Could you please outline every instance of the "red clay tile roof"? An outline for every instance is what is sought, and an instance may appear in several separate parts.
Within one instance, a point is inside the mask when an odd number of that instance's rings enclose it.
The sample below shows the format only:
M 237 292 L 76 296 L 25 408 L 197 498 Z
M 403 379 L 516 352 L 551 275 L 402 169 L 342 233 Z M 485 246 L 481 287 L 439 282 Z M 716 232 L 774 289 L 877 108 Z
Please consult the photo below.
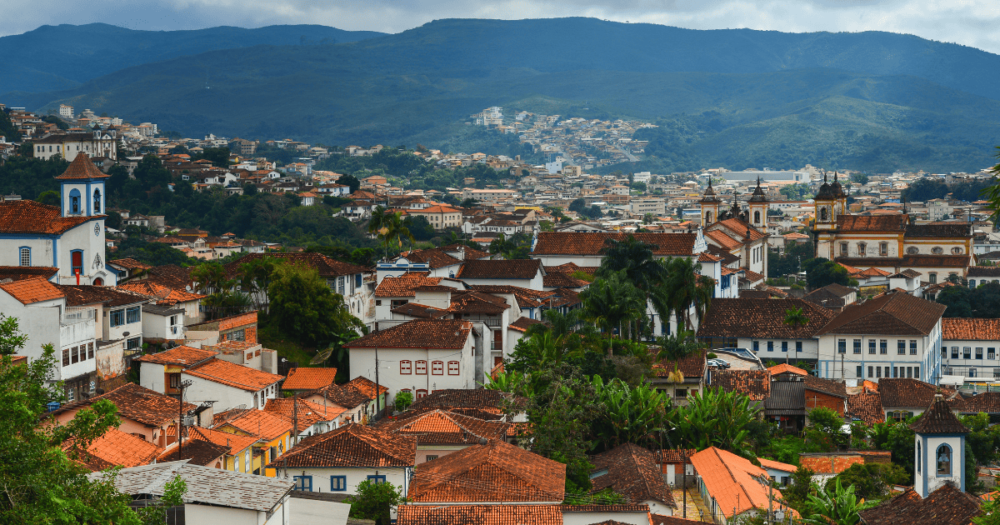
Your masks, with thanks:
M 864 464 L 865 461 L 862 455 L 852 452 L 847 452 L 839 453 L 835 452 L 833 453 L 804 453 L 800 455 L 799 460 L 800 466 L 810 469 L 816 474 L 838 474 L 856 464 Z
M 100 303 L 108 307 L 115 307 L 150 302 L 149 297 L 118 289 L 104 286 L 72 285 L 59 285 L 60 290 L 65 294 L 67 306 L 82 306 Z
M 422 286 L 433 285 L 437 285 L 441 282 L 442 278 L 428 278 L 424 272 L 411 272 L 396 277 L 386 276 L 379 284 L 375 292 L 375 297 L 414 297 L 415 293 L 414 289 Z
M 357 386 L 350 384 L 339 385 L 333 384 L 305 395 L 318 395 L 339 406 L 349 410 L 373 400 L 374 398 L 367 395 L 360 390 Z
M 436 391 L 425 397 L 414 402 L 409 412 L 441 408 L 451 411 L 461 411 L 466 414 L 468 409 L 492 413 L 500 414 L 502 408 L 511 395 L 500 391 L 481 389 L 444 389 Z
M 88 400 L 63 407 L 65 409 L 71 409 L 77 406 L 88 405 L 99 399 L 106 399 L 117 405 L 119 416 L 129 419 L 148 426 L 159 427 L 177 419 L 180 408 L 176 399 L 142 387 L 133 383 L 129 383 L 102 395 L 93 397 Z M 182 408 L 186 411 L 197 408 L 194 404 L 185 402 Z
M 962 424 L 953 413 L 950 406 L 945 400 L 943 396 L 937 395 L 928 409 L 920 415 L 918 420 L 914 424 L 910 425 L 911 429 L 920 434 L 949 434 L 968 433 L 969 429 Z
M 845 398 L 847 397 L 846 385 L 843 383 L 824 378 L 820 378 L 815 376 L 808 375 L 803 378 L 806 390 L 819 392 L 838 397 Z
M 632 443 L 627 443 L 609 451 L 594 456 L 590 459 L 596 472 L 607 468 L 607 473 L 596 477 L 592 476 L 593 492 L 610 488 L 616 493 L 626 495 L 632 503 L 639 503 L 650 500 L 658 501 L 668 506 L 676 508 L 671 490 L 662 476 L 654 454 L 648 450 Z
M 597 232 L 586 233 L 580 232 L 540 232 L 531 255 L 600 255 L 607 249 L 606 240 L 610 239 L 619 241 L 623 241 L 629 236 L 633 236 L 636 240 L 657 246 L 653 251 L 655 256 L 691 256 L 696 238 L 696 233 L 638 233 L 632 234 Z
M 213 351 L 194 348 L 182 345 L 168 350 L 152 354 L 145 355 L 137 359 L 138 361 L 166 365 L 172 365 L 189 366 L 217 355 L 218 353 Z
M 146 273 L 146 277 L 145 282 L 154 283 L 174 289 L 181 290 L 186 290 L 187 286 L 193 283 L 190 277 L 190 273 L 193 268 L 185 268 L 175 265 L 165 265 L 151 268 Z
M 764 458 L 757 458 L 763 468 L 768 469 L 777 470 L 787 472 L 794 472 L 798 469 L 796 466 Z
M 183 448 L 174 447 L 162 453 L 157 459 L 158 462 L 167 462 L 183 460 L 187 460 L 189 464 L 214 468 L 217 461 L 221 459 L 229 453 L 230 449 L 226 445 L 218 444 L 204 440 L 193 440 L 189 439 L 183 443 Z
M 289 370 L 287 377 L 282 386 L 282 390 L 315 390 L 333 384 L 337 372 L 337 368 L 311 368 L 299 367 Z
M 696 523 L 700 523 L 702 521 L 672 516 L 666 516 L 658 514 L 650 514 L 652 525 L 691 525 Z
M 502 294 L 509 294 L 514 295 L 520 308 L 533 308 L 545 303 L 545 298 L 553 295 L 554 291 L 541 291 L 509 285 L 471 285 L 470 289 L 476 291 L 497 295 Z
M 487 252 L 483 251 L 463 245 L 457 244 L 450 244 L 452 245 L 442 246 L 437 249 L 447 253 L 457 252 L 461 249 L 464 250 L 464 260 L 473 260 L 485 258 L 491 255 Z
M 335 405 L 324 405 L 297 398 L 278 398 L 268 400 L 265 406 L 265 411 L 279 416 L 292 423 L 297 423 L 299 432 L 303 432 L 317 422 L 332 422 L 346 410 Z
M 698 258 L 698 262 L 718 262 L 722 261 L 722 258 L 707 252 L 702 252 Z
M 865 231 L 896 232 L 903 231 L 906 227 L 907 217 L 900 214 L 894 215 L 867 216 L 861 215 L 841 215 L 837 217 L 837 229 L 841 231 Z
M 182 289 L 171 288 L 146 280 L 139 280 L 118 285 L 116 288 L 154 298 L 157 305 L 174 305 L 180 302 L 199 301 L 207 296 L 188 292 Z
M 520 317 L 509 325 L 509 328 L 520 332 L 524 332 L 531 326 L 536 324 L 540 324 L 543 322 L 538 320 L 525 317 Z
M 710 307 L 698 331 L 698 337 L 732 337 L 782 339 L 811 338 L 836 315 L 832 311 L 800 299 L 739 299 L 719 298 L 712 300 Z M 801 308 L 805 316 L 811 320 L 807 325 L 800 327 L 793 327 L 784 323 L 787 311 L 792 308 Z
M 961 405 L 956 407 L 960 413 L 969 414 L 983 413 L 992 414 L 1000 414 L 1000 392 L 987 392 L 971 396 L 965 399 Z
M 484 420 L 458 413 L 441 410 L 430 410 L 409 418 L 387 422 L 378 428 L 387 431 L 416 437 L 419 444 L 478 444 L 481 439 L 503 439 L 507 436 L 510 423 L 492 420 Z
M 108 466 L 121 466 L 126 468 L 150 464 L 157 458 L 161 451 L 159 447 L 143 439 L 121 431 L 116 428 L 109 428 L 103 435 L 95 439 L 86 450 L 75 450 L 76 442 L 67 442 L 63 448 L 68 451 L 76 451 L 80 460 L 94 470 L 102 470 Z M 99 461 L 92 461 L 95 457 Z
M 572 274 L 579 271 L 593 276 L 600 267 L 594 266 L 580 266 L 572 262 L 571 262 L 560 265 L 544 267 L 546 272 L 561 273 Z
M 363 376 L 358 376 L 343 386 L 349 386 L 356 389 L 364 395 L 370 400 L 374 400 L 376 396 L 376 383 Z M 378 385 L 378 393 L 381 395 L 388 392 L 388 388 L 384 385 Z
M 26 305 L 58 299 L 65 297 L 64 293 L 55 285 L 42 277 L 31 277 L 33 278 L 4 283 L 0 283 L 0 290 L 2 290 L 21 303 Z
M 719 227 L 724 227 L 737 236 L 740 241 L 744 239 L 748 230 L 750 233 L 750 240 L 755 241 L 767 237 L 767 234 L 763 233 L 748 223 L 737 218 L 731 218 L 717 222 L 712 226 Z
M 79 152 L 73 161 L 64 173 L 54 178 L 57 180 L 94 179 L 99 179 L 108 178 L 109 176 L 98 169 L 91 161 L 87 153 Z
M 152 268 L 152 267 L 141 262 L 133 258 L 122 258 L 124 259 L 109 260 L 109 264 L 122 267 L 130 270 L 135 269 L 146 270 Z
M 885 414 L 881 399 L 881 395 L 877 392 L 866 391 L 855 395 L 849 395 L 847 398 L 846 407 L 847 411 L 851 416 L 871 425 L 885 421 Z
M 184 370 L 182 373 L 246 391 L 257 392 L 282 380 L 283 376 L 272 374 L 219 359 L 214 359 L 196 368 Z
M 504 299 L 496 296 L 471 290 L 469 291 L 457 291 L 451 295 L 451 303 L 449 311 L 456 313 L 497 315 L 501 314 L 510 307 Z
M 713 230 L 704 233 L 705 237 L 716 242 L 724 248 L 730 250 L 738 247 L 742 245 L 742 242 L 732 237 L 728 233 L 721 230 Z
M 416 502 L 561 502 L 565 497 L 565 485 L 566 469 L 565 465 L 500 441 L 492 441 L 485 445 L 474 445 L 421 465 L 410 484 L 408 497 Z
M 722 513 L 727 517 L 740 514 L 750 509 L 767 509 L 769 503 L 768 492 L 753 476 L 768 476 L 765 470 L 752 464 L 746 459 L 716 447 L 711 447 L 693 455 L 689 460 L 699 474 L 709 494 L 714 497 Z M 774 489 L 773 493 L 775 502 L 782 497 L 780 491 Z
M 460 279 L 534 279 L 540 272 L 544 273 L 540 260 L 534 259 L 516 259 L 514 260 L 477 260 L 465 261 L 455 278 Z
M 950 485 L 946 484 L 923 499 L 911 489 L 872 508 L 860 511 L 860 514 L 866 525 L 970 525 L 972 518 L 981 514 L 981 500 Z
M 789 364 L 782 363 L 768 368 L 768 370 L 772 376 L 785 373 L 789 373 L 800 376 L 807 376 L 810 374 L 808 372 L 800 368 L 793 366 Z
M 589 286 L 590 282 L 584 280 L 571 277 L 568 274 L 560 272 L 555 272 L 551 273 L 547 273 L 543 278 L 543 287 L 548 288 L 581 288 Z
M 414 348 L 459 349 L 464 348 L 468 341 L 472 326 L 470 322 L 462 320 L 430 319 L 416 319 L 387 329 L 374 332 L 343 345 L 348 348 Z
M 770 394 L 770 373 L 766 370 L 726 370 L 722 371 L 714 371 L 710 374 L 712 387 L 721 388 L 728 392 L 739 392 L 747 395 L 752 401 L 759 401 L 767 399 Z
M 255 436 L 245 436 L 194 426 L 190 427 L 185 427 L 189 440 L 202 440 L 229 447 L 228 455 L 235 455 L 250 447 L 259 441 L 259 438 Z
M 898 378 L 884 378 L 879 381 L 878 389 L 882 399 L 882 404 L 886 409 L 903 408 L 912 408 L 925 409 L 933 403 L 935 394 L 939 391 L 945 395 L 946 400 L 951 399 L 953 403 L 959 406 L 963 403 L 963 397 L 954 390 L 935 386 L 916 379 Z
M 689 459 L 693 455 L 698 452 L 697 449 L 661 449 L 658 454 L 659 462 L 662 464 L 677 464 L 683 462 L 685 457 Z
M 416 250 L 401 253 L 400 256 L 405 258 L 411 262 L 428 264 L 429 268 L 436 269 L 463 263 L 464 262 L 450 255 L 440 248 L 434 248 L 436 249 Z
M 402 505 L 398 507 L 398 525 L 557 525 L 563 525 L 563 516 L 559 506 L 555 505 L 515 504 L 498 504 L 496 505 Z
M 905 255 L 900 258 L 877 258 L 837 257 L 836 262 L 846 265 L 863 266 L 895 267 L 939 268 L 963 268 L 970 267 L 972 257 L 968 255 Z
M 284 418 L 273 413 L 255 409 L 233 409 L 214 415 L 213 428 L 219 430 L 230 427 L 249 435 L 258 437 L 268 441 L 274 440 L 284 434 L 292 431 L 292 423 Z
M 973 227 L 972 223 L 955 221 L 956 222 L 943 222 L 923 224 L 908 224 L 905 229 L 904 237 L 926 237 L 949 238 L 971 238 L 973 234 Z
M 14 266 L 0 266 L 0 281 L 4 281 L 9 279 L 13 281 L 36 278 L 39 277 L 49 279 L 59 272 L 59 268 L 53 267 L 44 267 L 36 266 L 32 267 Z
M 314 435 L 306 438 L 269 466 L 277 466 L 294 468 L 307 467 L 411 467 L 415 465 L 416 455 L 416 438 L 387 432 L 370 426 L 358 424 L 349 424 L 327 433 Z
M 942 321 L 943 340 L 969 340 L 992 341 L 1000 340 L 1000 319 L 992 318 L 943 318 Z
M 907 293 L 894 292 L 874 298 L 861 304 L 849 305 L 815 334 L 820 335 L 832 333 L 836 334 L 907 335 L 928 335 L 935 327 L 946 309 L 945 305 L 917 298 Z

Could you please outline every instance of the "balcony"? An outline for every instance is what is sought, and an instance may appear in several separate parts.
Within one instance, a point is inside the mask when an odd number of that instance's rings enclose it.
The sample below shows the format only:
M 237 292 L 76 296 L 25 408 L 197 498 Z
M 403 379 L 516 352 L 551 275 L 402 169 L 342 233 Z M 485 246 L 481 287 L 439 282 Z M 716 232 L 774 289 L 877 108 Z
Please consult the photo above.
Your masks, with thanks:
M 96 319 L 95 318 L 95 310 L 91 309 L 86 309 L 88 310 L 68 311 L 64 313 L 60 321 L 60 326 L 67 326 Z
M 503 349 L 503 343 L 501 342 L 495 341 L 491 341 L 491 350 L 496 351 L 504 350 Z

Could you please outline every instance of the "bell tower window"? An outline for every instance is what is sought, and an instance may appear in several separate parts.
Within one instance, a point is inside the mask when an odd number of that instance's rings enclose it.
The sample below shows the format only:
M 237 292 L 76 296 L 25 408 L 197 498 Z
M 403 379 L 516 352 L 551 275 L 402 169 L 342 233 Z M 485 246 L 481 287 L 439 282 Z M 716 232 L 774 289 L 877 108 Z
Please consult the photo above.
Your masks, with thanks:
M 69 213 L 77 215 L 81 213 L 81 195 L 78 189 L 74 189 L 70 191 L 69 209 Z
M 829 220 L 829 213 L 828 208 L 824 206 L 820 210 L 820 220 L 825 222 Z
M 93 196 L 93 209 L 95 214 L 101 213 L 101 193 L 100 189 L 95 189 Z
M 937 476 L 950 476 L 952 471 L 951 448 L 947 445 L 942 445 L 938 447 L 936 456 L 937 472 Z
M 756 225 L 760 225 L 761 223 L 761 212 L 759 211 L 755 211 L 754 214 L 754 224 Z

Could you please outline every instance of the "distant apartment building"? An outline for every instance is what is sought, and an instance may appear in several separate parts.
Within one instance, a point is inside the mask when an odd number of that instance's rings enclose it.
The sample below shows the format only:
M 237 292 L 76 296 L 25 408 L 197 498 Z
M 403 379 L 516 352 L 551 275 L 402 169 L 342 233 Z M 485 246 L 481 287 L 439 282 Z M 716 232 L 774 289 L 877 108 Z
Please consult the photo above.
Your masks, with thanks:
M 114 130 L 107 131 L 95 130 L 91 132 L 59 134 L 48 135 L 31 141 L 34 157 L 46 160 L 56 156 L 60 156 L 71 163 L 81 151 L 92 158 L 104 157 L 117 160 L 117 136 Z
M 74 109 L 72 106 L 64 105 L 60 105 L 59 110 L 59 116 L 65 119 L 73 120 L 74 116 Z
M 516 198 L 519 194 L 514 190 L 486 189 L 482 189 L 464 188 L 462 194 L 463 200 L 471 198 L 480 202 L 491 203 Z
M 470 116 L 474 121 L 476 125 L 489 126 L 493 125 L 497 126 L 502 124 L 503 122 L 502 108 L 495 106 L 485 109 L 479 113 Z
M 256 153 L 257 142 L 239 138 L 235 138 L 229 142 L 229 148 L 231 152 L 243 156 L 250 156 Z
M 655 198 L 639 198 L 631 201 L 631 212 L 634 214 L 641 215 L 652 214 L 655 216 L 661 216 L 665 214 L 665 204 L 663 199 Z
M 421 209 L 411 209 L 406 212 L 412 216 L 422 216 L 426 218 L 431 226 L 438 231 L 449 228 L 457 228 L 462 226 L 463 215 L 461 210 L 448 206 L 436 205 Z

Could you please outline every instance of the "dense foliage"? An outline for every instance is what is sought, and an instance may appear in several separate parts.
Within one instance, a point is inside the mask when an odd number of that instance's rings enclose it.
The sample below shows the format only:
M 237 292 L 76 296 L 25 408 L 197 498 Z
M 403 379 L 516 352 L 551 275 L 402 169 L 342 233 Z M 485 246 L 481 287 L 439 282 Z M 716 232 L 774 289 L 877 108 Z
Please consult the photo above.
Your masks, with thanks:
M 961 285 L 944 287 L 936 296 L 936 301 L 947 306 L 944 317 L 963 318 L 993 318 L 1000 317 L 1000 284 L 992 282 L 980 284 L 974 289 Z

